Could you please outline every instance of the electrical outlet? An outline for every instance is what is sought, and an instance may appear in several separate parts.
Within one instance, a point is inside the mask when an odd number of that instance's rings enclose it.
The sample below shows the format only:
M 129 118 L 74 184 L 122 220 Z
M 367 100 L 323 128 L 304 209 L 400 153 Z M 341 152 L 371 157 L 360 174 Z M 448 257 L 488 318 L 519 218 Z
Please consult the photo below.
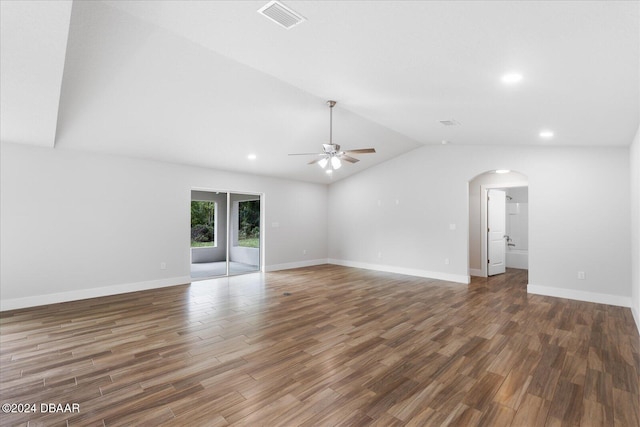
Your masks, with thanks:
M 161 270 L 165 270 L 166 268 L 166 262 L 161 262 L 160 264 L 160 268 Z
M 444 265 L 449 265 L 450 263 L 450 262 L 449 258 L 445 258 L 444 263 L 446 264 Z
M 305 249 L 303 249 L 302 252 L 303 255 L 306 255 L 307 254 L 307 250 Z
M 585 280 L 586 278 L 585 272 L 583 271 L 579 271 L 577 276 L 579 280 Z
M 382 252 L 378 252 L 378 258 L 382 258 Z

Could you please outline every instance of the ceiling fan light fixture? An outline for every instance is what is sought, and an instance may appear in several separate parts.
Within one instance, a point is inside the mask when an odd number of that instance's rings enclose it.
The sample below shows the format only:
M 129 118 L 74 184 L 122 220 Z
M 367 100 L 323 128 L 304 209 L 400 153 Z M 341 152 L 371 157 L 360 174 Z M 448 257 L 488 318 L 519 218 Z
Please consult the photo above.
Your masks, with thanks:
M 318 163 L 319 166 L 324 169 L 327 165 L 328 164 L 328 160 L 325 156 L 325 158 L 321 159 Z
M 341 162 L 339 158 L 334 156 L 335 157 L 331 157 L 331 164 L 333 168 L 333 169 L 337 170 L 338 169 L 342 166 Z
M 509 72 L 511 73 L 504 74 L 501 79 L 503 83 L 509 85 L 513 85 L 521 82 L 523 78 L 522 74 L 521 74 L 517 72 Z
M 545 139 L 549 139 L 553 138 L 554 134 L 554 132 L 550 130 L 542 130 L 539 134 L 540 137 Z

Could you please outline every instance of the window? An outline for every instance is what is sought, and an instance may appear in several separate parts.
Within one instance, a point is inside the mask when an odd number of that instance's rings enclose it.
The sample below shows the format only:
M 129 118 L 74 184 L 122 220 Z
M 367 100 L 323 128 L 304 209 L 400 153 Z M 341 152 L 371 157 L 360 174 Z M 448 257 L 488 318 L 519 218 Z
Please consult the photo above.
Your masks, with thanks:
M 242 201 L 238 202 L 238 231 L 237 246 L 256 248 L 259 248 L 260 230 L 260 200 L 252 200 L 250 201 Z
M 191 247 L 212 247 L 217 246 L 216 243 L 215 222 L 217 207 L 217 203 L 212 201 L 191 201 Z

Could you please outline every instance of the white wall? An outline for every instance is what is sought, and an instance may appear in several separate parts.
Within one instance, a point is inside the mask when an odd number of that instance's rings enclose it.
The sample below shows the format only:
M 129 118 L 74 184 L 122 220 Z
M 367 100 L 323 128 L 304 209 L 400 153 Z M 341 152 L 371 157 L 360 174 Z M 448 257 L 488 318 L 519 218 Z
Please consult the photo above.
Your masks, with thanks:
M 227 189 L 265 194 L 265 265 L 267 270 L 326 262 L 327 254 L 326 218 L 327 186 L 148 161 L 56 149 L 39 148 L 3 143 L 1 147 L 1 257 L 0 289 L 2 296 L 2 309 L 7 309 L 189 282 L 189 237 L 191 188 Z M 166 262 L 166 270 L 160 270 L 160 262 Z M 279 228 L 270 227 L 277 221 Z
M 4 309 L 189 282 L 189 201 L 192 187 L 264 193 L 266 271 L 324 262 L 328 255 L 334 262 L 465 282 L 468 276 L 468 181 L 483 171 L 504 168 L 521 171 L 529 177 L 530 227 L 530 291 L 629 306 L 633 303 L 637 321 L 640 304 L 638 232 L 638 179 L 640 143 L 636 134 L 629 161 L 629 149 L 466 147 L 426 146 L 329 186 L 319 185 L 191 167 L 71 151 L 2 144 L 0 171 L 0 290 Z M 577 280 L 577 271 L 586 271 L 586 280 Z M 158 269 L 163 260 L 168 269 Z
M 640 331 L 640 126 L 630 147 L 631 193 L 631 274 L 632 299 L 632 309 L 638 330 Z
M 524 173 L 529 179 L 529 292 L 541 293 L 629 306 L 631 297 L 629 248 L 630 242 L 629 160 L 627 148 L 578 148 L 467 146 L 448 145 L 423 147 L 331 185 L 329 191 L 329 258 L 338 263 L 390 270 L 402 270 L 422 275 L 464 282 L 468 277 L 468 181 L 484 171 L 506 168 Z M 586 280 L 577 280 L 577 271 L 586 271 Z M 456 224 L 456 230 L 450 230 L 450 224 Z
M 518 187 L 516 188 L 510 188 L 506 189 L 506 195 L 512 198 L 507 200 L 506 206 L 507 210 L 506 231 L 511 240 L 509 243 L 515 246 L 508 246 L 508 250 L 513 250 L 528 251 L 528 200 L 527 187 Z
M 508 196 L 509 196 L 513 199 L 507 201 L 514 203 L 528 203 L 528 187 L 516 187 L 512 188 L 508 188 L 506 191 Z

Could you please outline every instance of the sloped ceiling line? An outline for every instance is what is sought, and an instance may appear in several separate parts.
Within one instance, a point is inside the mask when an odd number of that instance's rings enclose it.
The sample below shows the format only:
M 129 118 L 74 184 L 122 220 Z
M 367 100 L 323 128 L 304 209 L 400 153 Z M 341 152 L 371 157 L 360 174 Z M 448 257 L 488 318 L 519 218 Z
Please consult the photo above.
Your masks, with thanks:
M 50 1 L 4 1 L 0 2 L 1 31 L 0 62 L 1 66 L 0 81 L 0 141 L 35 145 L 54 148 L 61 90 L 72 7 L 72 0 Z

